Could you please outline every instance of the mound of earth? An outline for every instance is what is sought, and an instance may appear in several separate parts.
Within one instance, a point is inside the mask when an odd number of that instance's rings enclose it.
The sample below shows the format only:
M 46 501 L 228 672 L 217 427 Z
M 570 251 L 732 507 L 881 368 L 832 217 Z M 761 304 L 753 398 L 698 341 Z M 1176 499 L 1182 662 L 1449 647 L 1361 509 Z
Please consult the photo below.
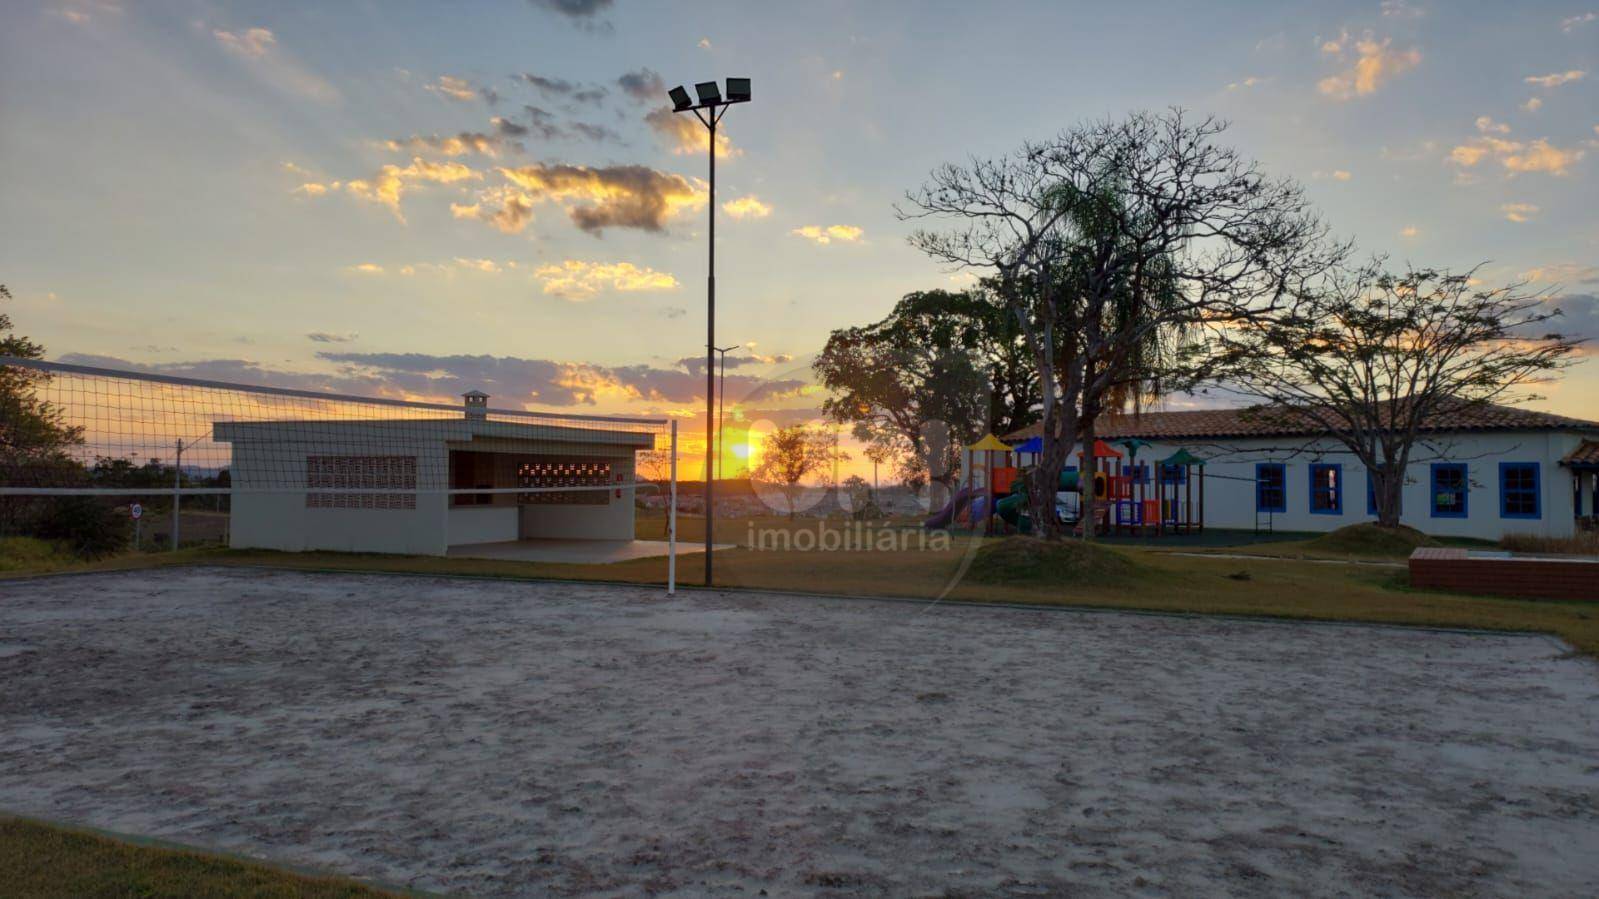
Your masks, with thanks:
M 1145 570 L 1125 555 L 1114 550 L 1078 540 L 1047 541 L 1025 536 L 1014 536 L 979 548 L 967 574 L 974 581 L 996 584 L 1038 584 L 1121 585 L 1138 578 Z
M 1344 554 L 1401 557 L 1407 556 L 1417 547 L 1438 545 L 1437 541 L 1418 530 L 1405 526 L 1388 528 L 1369 522 L 1344 527 L 1312 539 L 1305 544 L 1307 549 Z

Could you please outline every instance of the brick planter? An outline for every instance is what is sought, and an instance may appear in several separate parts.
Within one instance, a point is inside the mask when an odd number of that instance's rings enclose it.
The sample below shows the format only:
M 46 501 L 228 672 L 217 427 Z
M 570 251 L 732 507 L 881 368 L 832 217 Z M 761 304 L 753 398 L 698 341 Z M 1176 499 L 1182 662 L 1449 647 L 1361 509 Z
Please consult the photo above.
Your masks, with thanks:
M 1440 589 L 1466 593 L 1527 598 L 1599 601 L 1599 557 L 1518 556 L 1503 552 L 1473 551 L 1457 548 L 1417 548 L 1409 558 L 1410 583 L 1412 587 Z

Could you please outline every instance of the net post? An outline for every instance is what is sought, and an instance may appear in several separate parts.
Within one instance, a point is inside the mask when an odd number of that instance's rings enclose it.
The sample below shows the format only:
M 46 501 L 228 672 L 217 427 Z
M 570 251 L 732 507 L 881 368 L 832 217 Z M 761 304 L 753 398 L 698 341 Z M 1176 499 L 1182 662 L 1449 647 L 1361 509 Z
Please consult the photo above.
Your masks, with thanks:
M 181 465 L 183 446 L 181 438 L 175 442 L 175 453 L 171 545 L 170 551 L 176 552 L 179 547 L 179 542 L 181 487 Z
M 669 548 L 668 559 L 668 576 L 667 593 L 669 597 L 675 595 L 675 579 L 677 555 L 676 548 L 677 486 L 678 421 L 673 419 L 670 425 L 670 475 L 667 530 Z

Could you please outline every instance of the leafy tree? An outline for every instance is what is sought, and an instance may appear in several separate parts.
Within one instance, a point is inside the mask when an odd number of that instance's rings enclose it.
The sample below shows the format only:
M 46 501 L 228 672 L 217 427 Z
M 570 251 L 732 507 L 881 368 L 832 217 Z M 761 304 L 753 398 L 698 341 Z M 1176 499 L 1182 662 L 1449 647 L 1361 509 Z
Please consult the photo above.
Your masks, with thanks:
M 1424 427 L 1442 418 L 1490 403 L 1517 402 L 1532 398 L 1522 389 L 1571 364 L 1581 340 L 1552 331 L 1552 321 L 1561 312 L 1546 302 L 1547 294 L 1527 292 L 1523 284 L 1479 288 L 1472 274 L 1411 268 L 1400 274 L 1385 273 L 1380 260 L 1353 271 L 1335 273 L 1272 316 L 1247 319 L 1217 334 L 1214 376 L 1260 403 L 1250 414 L 1298 430 L 1312 427 L 1338 442 L 1369 470 L 1379 525 L 1394 527 L 1400 523 L 1401 491 L 1408 464 L 1422 459 Z
M 932 480 L 947 484 L 955 480 L 959 446 L 986 433 L 993 410 L 985 399 L 990 389 L 980 346 L 986 343 L 984 319 L 994 320 L 994 307 L 965 294 L 931 291 L 906 295 L 889 315 L 877 323 L 834 331 L 812 368 L 831 395 L 823 402 L 823 413 L 840 423 L 853 424 L 856 438 L 882 447 L 888 454 L 913 456 L 928 461 Z M 930 439 L 929 427 L 942 422 L 954 439 Z
M 152 488 L 152 491 L 170 490 L 174 482 L 174 467 L 163 464 L 159 458 L 149 458 L 141 465 L 135 465 L 131 459 L 117 457 L 98 457 L 88 473 L 90 482 L 98 487 L 117 488 Z
M 109 504 L 95 497 L 83 496 L 54 496 L 36 508 L 29 529 L 32 536 L 59 542 L 77 555 L 87 558 L 95 558 L 113 553 L 125 547 L 128 541 L 128 518 Z
M 851 475 L 843 480 L 840 490 L 847 499 L 851 517 L 858 520 L 868 520 L 882 516 L 872 485 L 859 475 Z
M 752 471 L 752 480 L 775 485 L 786 499 L 788 517 L 795 518 L 799 496 L 804 488 L 801 481 L 815 473 L 827 480 L 830 467 L 837 456 L 836 446 L 831 435 L 812 430 L 801 424 L 778 429 L 766 437 L 760 444 L 760 459 Z
M 880 466 L 894 460 L 895 456 L 892 446 L 878 443 L 871 443 L 865 448 L 864 455 L 873 465 L 872 493 L 875 500 L 878 489 L 878 475 Z
M 13 366 L 0 368 L 0 456 L 8 466 L 54 461 L 63 458 L 64 448 L 82 443 L 82 428 L 65 425 L 62 410 L 37 397 L 36 388 L 50 379 L 48 373 Z M 7 314 L 0 310 L 0 355 L 26 359 L 43 359 L 44 347 L 24 336 L 13 333 L 13 323 Z M 12 295 L 4 285 L 0 285 L 0 300 L 11 300 Z
M 50 380 L 47 373 L 17 366 L 0 366 L 0 479 L 9 484 L 24 486 L 59 486 L 81 477 L 81 467 L 69 457 L 67 449 L 83 442 L 83 428 L 67 425 L 61 409 L 38 397 L 37 388 Z M 14 333 L 11 318 L 0 310 L 0 355 L 26 359 L 41 359 L 45 348 L 28 338 Z M 0 529 L 14 530 L 37 504 L 4 496 L 0 501 Z M 0 302 L 13 298 L 4 285 L 0 285 Z
M 949 230 L 918 230 L 911 243 L 941 262 L 985 272 L 1018 323 L 1038 372 L 1043 448 L 1029 491 L 1034 519 L 1046 537 L 1060 533 L 1053 512 L 1054 485 L 1070 451 L 1080 440 L 1092 445 L 1095 419 L 1121 402 L 1192 378 L 1197 360 L 1182 339 L 1266 312 L 1346 251 L 1329 241 L 1296 183 L 1266 177 L 1253 162 L 1217 142 L 1226 125 L 1212 118 L 1193 121 L 1181 110 L 1087 123 L 999 158 L 936 168 L 926 184 L 909 195 L 908 219 L 952 221 Z M 1085 496 L 1085 536 L 1092 536 L 1093 500 Z

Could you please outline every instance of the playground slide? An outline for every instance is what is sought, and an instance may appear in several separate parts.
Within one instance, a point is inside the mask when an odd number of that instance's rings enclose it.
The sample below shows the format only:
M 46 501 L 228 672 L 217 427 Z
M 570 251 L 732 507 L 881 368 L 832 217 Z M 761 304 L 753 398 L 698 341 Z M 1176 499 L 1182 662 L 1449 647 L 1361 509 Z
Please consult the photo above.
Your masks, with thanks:
M 924 521 L 923 527 L 927 529 L 940 529 L 949 527 L 953 521 L 977 494 L 975 490 L 969 487 L 962 487 L 943 508 Z
M 1019 526 L 1027 505 L 1027 496 L 1024 490 L 1011 494 L 999 500 L 995 506 L 996 511 L 1003 521 L 1012 526 Z

